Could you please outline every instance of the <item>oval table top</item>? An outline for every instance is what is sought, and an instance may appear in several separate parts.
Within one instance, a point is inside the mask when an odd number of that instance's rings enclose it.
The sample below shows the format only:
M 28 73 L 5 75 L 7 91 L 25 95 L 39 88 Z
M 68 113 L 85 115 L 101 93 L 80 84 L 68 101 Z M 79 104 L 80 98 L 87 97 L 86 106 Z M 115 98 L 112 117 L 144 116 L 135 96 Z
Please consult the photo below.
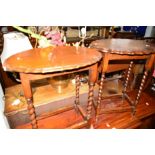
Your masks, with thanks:
M 109 52 L 114 54 L 118 54 L 125 55 L 123 54 L 130 55 L 141 55 L 155 53 L 155 44 L 153 44 L 149 43 L 144 40 L 125 39 L 100 39 L 102 40 L 97 40 L 92 42 L 90 45 L 91 48 L 95 48 L 102 52 Z
M 84 47 L 64 46 L 58 46 L 54 47 L 50 46 L 52 47 L 42 48 L 37 48 L 18 53 L 9 57 L 9 58 L 5 60 L 4 65 L 5 66 L 7 71 L 11 71 L 29 73 L 45 73 L 61 71 L 68 70 L 77 69 L 79 68 L 88 66 L 93 64 L 97 62 L 102 58 L 102 54 L 95 49 L 86 48 Z

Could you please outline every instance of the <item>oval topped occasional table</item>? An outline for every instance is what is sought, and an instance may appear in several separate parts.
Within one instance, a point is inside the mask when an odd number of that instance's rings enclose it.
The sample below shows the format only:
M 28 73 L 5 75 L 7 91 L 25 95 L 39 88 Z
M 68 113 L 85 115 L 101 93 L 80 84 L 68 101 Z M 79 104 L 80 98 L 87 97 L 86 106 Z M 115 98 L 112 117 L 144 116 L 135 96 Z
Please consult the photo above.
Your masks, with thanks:
M 97 73 L 98 63 L 101 59 L 102 57 L 101 53 L 94 49 L 84 48 L 80 47 L 62 46 L 58 46 L 56 47 L 38 48 L 25 51 L 14 55 L 5 60 L 4 65 L 5 66 L 7 71 L 12 71 L 19 72 L 20 74 L 21 83 L 23 88 L 25 98 L 26 98 L 28 106 L 28 110 L 30 117 L 32 128 L 38 128 L 38 125 L 36 117 L 35 110 L 33 103 L 33 99 L 32 90 L 30 82 L 32 80 L 42 79 L 44 78 L 51 77 L 59 75 L 63 75 L 72 73 L 76 72 L 80 72 L 84 70 L 89 70 L 89 88 L 88 97 L 87 112 L 85 112 L 82 108 L 79 103 L 79 90 L 80 84 L 79 77 L 77 74 L 76 79 L 76 91 L 75 104 L 78 109 L 82 115 L 84 119 L 84 123 L 87 123 L 90 127 L 92 121 L 91 116 L 92 105 L 93 99 L 93 93 L 94 85 L 96 81 L 97 77 Z M 74 125 L 72 126 L 79 128 L 79 126 Z
M 155 56 L 155 44 L 148 43 L 144 40 L 121 39 L 104 39 L 100 40 L 97 40 L 91 43 L 89 47 L 94 48 L 98 50 L 103 54 L 102 73 L 99 90 L 98 98 L 96 108 L 96 119 L 98 115 L 103 113 L 107 113 L 106 109 L 101 109 L 101 101 L 103 86 L 104 79 L 105 77 L 105 73 L 107 73 L 109 68 L 109 62 L 115 60 L 120 60 L 118 61 L 127 60 L 131 60 L 128 70 L 123 90 L 123 98 L 127 99 L 127 100 L 130 105 L 126 110 L 130 109 L 133 111 L 133 115 L 135 113 L 136 105 L 138 104 L 142 91 L 143 90 L 147 75 L 148 75 L 148 71 L 150 71 L 153 65 L 154 60 Z M 141 59 L 145 59 L 146 61 L 145 65 L 145 69 L 140 86 L 135 100 L 134 101 L 128 96 L 126 92 L 129 81 L 129 79 L 133 65 L 133 60 L 139 60 Z M 118 112 L 123 111 L 125 111 L 125 109 L 119 108 L 115 109 L 108 110 L 113 112 L 118 110 Z

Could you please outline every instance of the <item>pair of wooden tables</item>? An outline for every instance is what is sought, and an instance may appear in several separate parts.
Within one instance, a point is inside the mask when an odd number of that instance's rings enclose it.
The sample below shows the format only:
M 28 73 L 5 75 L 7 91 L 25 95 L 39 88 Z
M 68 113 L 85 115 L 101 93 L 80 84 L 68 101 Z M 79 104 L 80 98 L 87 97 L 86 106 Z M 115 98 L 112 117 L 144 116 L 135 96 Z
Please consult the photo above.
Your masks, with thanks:
M 155 50 L 154 46 L 148 45 L 145 41 L 118 39 L 106 39 L 102 40 L 98 40 L 94 42 L 89 46 L 93 48 L 62 46 L 42 48 L 33 49 L 19 53 L 10 57 L 2 64 L 6 67 L 7 71 L 14 71 L 20 73 L 21 82 L 26 100 L 27 100 L 28 110 L 30 117 L 32 128 L 38 128 L 37 119 L 33 102 L 33 97 L 31 85 L 31 81 L 39 79 L 62 75 L 89 70 L 89 87 L 87 107 L 87 111 L 83 110 L 83 109 L 80 105 L 79 100 L 80 78 L 78 74 L 76 77 L 76 84 L 75 93 L 76 91 L 75 100 L 75 104 L 78 109 L 82 115 L 86 124 L 90 127 L 92 123 L 92 106 L 94 98 L 93 94 L 95 82 L 97 81 L 98 75 L 98 64 L 102 59 L 102 73 L 97 103 L 96 113 L 98 116 L 100 109 L 102 92 L 103 88 L 103 83 L 108 67 L 109 61 L 115 59 L 119 60 L 126 59 L 133 59 L 131 60 L 140 59 L 147 59 L 145 66 L 146 70 L 143 77 L 142 82 L 135 101 L 133 101 L 127 96 L 126 91 L 132 66 L 133 62 L 131 61 L 127 77 L 125 84 L 123 93 L 125 98 L 127 98 L 132 107 L 136 106 L 139 100 L 145 81 L 148 72 L 153 65 Z

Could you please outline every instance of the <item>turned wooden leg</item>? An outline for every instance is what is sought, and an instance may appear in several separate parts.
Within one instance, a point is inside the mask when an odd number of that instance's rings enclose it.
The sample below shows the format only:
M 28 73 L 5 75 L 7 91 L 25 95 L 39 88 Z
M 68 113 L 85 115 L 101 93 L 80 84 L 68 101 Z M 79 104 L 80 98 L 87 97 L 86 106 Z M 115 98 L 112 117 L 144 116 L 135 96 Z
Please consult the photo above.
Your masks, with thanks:
M 136 109 L 136 105 L 138 104 L 140 97 L 142 93 L 142 89 L 143 90 L 146 79 L 147 75 L 148 77 L 148 73 L 149 72 L 145 71 L 140 85 L 136 98 L 132 111 L 132 114 L 135 115 Z
M 33 103 L 32 91 L 30 83 L 29 76 L 28 74 L 20 73 L 20 77 L 23 90 L 25 98 L 26 98 L 27 103 L 28 107 L 27 107 L 31 122 L 33 130 L 34 129 L 38 128 L 36 117 L 35 110 Z
M 89 126 L 89 128 L 93 128 L 93 124 L 92 122 L 93 118 L 92 113 L 92 109 L 94 97 L 94 89 L 95 83 L 97 79 L 98 75 L 97 68 L 98 68 L 98 64 L 96 64 L 92 66 L 89 70 L 89 88 L 88 97 L 87 112 L 87 118 Z
M 103 85 L 105 77 L 105 73 L 102 73 L 100 82 L 99 87 L 99 89 L 97 101 L 96 114 L 95 118 L 96 116 L 95 120 L 96 118 L 96 122 L 97 121 L 100 109 L 101 105 L 102 95 L 103 89 Z
M 134 106 L 133 115 L 135 114 L 135 110 L 137 105 L 139 102 L 140 97 L 144 88 L 147 76 L 148 76 L 148 72 L 152 70 L 151 69 L 153 65 L 155 58 L 155 54 L 154 54 L 150 55 L 150 56 L 147 60 L 145 66 L 145 71 L 140 85 L 136 98 Z
M 80 76 L 78 75 L 77 74 L 75 78 L 76 82 L 76 94 L 75 105 L 78 105 L 79 103 L 79 97 L 80 83 Z
M 122 96 L 123 94 L 123 101 L 125 97 L 124 93 L 125 94 L 126 93 L 128 84 L 129 83 L 129 79 L 131 74 L 131 72 L 133 65 L 133 61 L 131 61 L 129 66 L 126 78 L 124 86 L 123 92 Z
M 148 73 L 149 72 L 145 71 L 140 85 L 137 96 L 136 95 L 135 106 L 138 104 L 142 91 L 143 90 L 146 79 L 147 75 L 148 77 Z
M 27 107 L 30 118 L 32 126 L 33 129 L 37 129 L 38 127 L 36 118 L 35 109 L 33 105 L 33 103 L 32 98 L 25 99 L 27 100 L 28 107 Z
M 91 121 L 92 117 L 92 108 L 94 93 L 94 87 L 95 83 L 90 83 L 89 86 L 88 101 L 87 108 L 87 119 L 90 126 L 91 126 L 91 123 L 92 119 Z

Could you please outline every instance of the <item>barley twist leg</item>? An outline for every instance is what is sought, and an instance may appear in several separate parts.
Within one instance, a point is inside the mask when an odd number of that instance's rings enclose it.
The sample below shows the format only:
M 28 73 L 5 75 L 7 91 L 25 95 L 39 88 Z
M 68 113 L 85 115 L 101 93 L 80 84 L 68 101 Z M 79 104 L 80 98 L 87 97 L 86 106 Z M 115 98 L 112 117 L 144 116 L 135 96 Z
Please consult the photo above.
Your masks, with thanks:
M 27 101 L 28 107 L 27 107 L 30 118 L 32 126 L 33 129 L 37 129 L 38 127 L 36 118 L 35 109 L 33 105 L 32 99 L 30 98 L 28 98 Z

